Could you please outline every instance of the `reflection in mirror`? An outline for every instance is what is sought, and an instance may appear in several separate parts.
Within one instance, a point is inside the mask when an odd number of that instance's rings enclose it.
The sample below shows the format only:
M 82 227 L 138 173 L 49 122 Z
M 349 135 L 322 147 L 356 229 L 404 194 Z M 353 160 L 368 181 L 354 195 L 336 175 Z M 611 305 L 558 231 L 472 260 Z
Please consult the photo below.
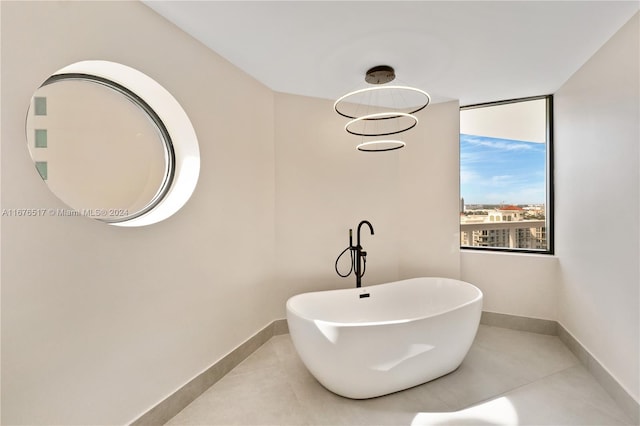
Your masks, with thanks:
M 91 75 L 66 74 L 51 77 L 34 94 L 28 113 L 26 129 L 29 149 L 38 171 L 54 194 L 79 214 L 108 222 L 122 222 L 140 216 L 155 206 L 168 191 L 173 176 L 174 160 L 173 146 L 164 125 L 147 104 L 127 89 L 113 82 Z
M 37 171 L 52 191 L 75 212 L 74 216 L 89 216 L 116 226 L 127 227 L 146 226 L 167 219 L 183 207 L 195 190 L 200 172 L 200 156 L 196 133 L 185 111 L 178 102 L 164 87 L 142 72 L 118 63 L 99 60 L 87 60 L 71 64 L 55 72 L 41 85 L 32 98 L 27 116 L 26 129 L 29 149 Z

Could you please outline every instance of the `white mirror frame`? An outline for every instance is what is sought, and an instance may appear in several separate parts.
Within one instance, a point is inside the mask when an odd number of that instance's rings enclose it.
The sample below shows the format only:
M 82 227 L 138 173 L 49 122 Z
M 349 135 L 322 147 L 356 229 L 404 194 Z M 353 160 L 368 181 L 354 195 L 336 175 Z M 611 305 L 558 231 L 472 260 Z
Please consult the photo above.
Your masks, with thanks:
M 108 61 L 98 60 L 88 60 L 75 63 L 56 71 L 52 76 L 68 74 L 82 74 L 91 75 L 115 82 L 129 90 L 145 101 L 161 120 L 171 138 L 175 155 L 175 167 L 173 180 L 165 196 L 150 210 L 144 214 L 125 221 L 117 222 L 106 222 L 112 225 L 126 227 L 144 226 L 159 222 L 171 216 L 186 204 L 195 189 L 198 180 L 200 168 L 200 155 L 196 133 L 187 115 L 176 99 L 163 87 L 153 79 L 141 72 L 125 65 Z

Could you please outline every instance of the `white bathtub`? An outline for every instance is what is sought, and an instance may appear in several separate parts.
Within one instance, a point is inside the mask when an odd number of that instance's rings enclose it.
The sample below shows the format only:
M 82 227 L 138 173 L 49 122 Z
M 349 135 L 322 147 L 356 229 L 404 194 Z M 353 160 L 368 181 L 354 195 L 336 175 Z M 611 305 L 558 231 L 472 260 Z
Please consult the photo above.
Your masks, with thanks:
M 322 385 L 336 394 L 355 399 L 371 398 L 402 390 L 435 379 L 456 369 L 467 354 L 478 328 L 482 306 L 482 291 L 467 282 L 444 278 L 415 278 L 406 280 L 366 287 L 306 293 L 291 297 L 287 302 L 287 320 L 292 341 L 305 366 Z

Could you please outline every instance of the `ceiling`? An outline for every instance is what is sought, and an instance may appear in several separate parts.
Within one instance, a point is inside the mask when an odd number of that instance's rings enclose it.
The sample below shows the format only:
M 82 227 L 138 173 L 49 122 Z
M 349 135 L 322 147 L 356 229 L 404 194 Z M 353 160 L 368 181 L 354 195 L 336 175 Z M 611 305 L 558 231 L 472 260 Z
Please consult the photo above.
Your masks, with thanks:
M 418 87 L 429 92 L 435 102 L 458 99 L 464 105 L 553 93 L 640 9 L 637 1 L 342 1 L 152 1 L 146 0 L 145 4 L 229 61 L 275 91 L 335 100 L 348 91 L 365 87 L 364 74 L 372 66 L 385 64 L 395 67 L 398 82 Z

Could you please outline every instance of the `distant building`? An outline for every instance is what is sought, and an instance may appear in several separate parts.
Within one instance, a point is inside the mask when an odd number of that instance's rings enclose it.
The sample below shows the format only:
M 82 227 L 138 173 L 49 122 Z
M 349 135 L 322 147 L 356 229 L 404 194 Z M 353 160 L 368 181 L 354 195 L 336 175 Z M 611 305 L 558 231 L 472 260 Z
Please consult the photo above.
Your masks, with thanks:
M 517 206 L 509 205 L 511 206 L 505 206 L 490 212 L 489 215 L 489 222 L 512 221 L 518 221 L 523 220 L 524 216 L 524 209 Z
M 461 215 L 461 246 L 518 248 L 533 249 L 547 249 L 546 232 L 546 222 L 542 220 L 525 220 L 525 209 L 517 206 L 509 205 L 489 211 L 487 215 Z

